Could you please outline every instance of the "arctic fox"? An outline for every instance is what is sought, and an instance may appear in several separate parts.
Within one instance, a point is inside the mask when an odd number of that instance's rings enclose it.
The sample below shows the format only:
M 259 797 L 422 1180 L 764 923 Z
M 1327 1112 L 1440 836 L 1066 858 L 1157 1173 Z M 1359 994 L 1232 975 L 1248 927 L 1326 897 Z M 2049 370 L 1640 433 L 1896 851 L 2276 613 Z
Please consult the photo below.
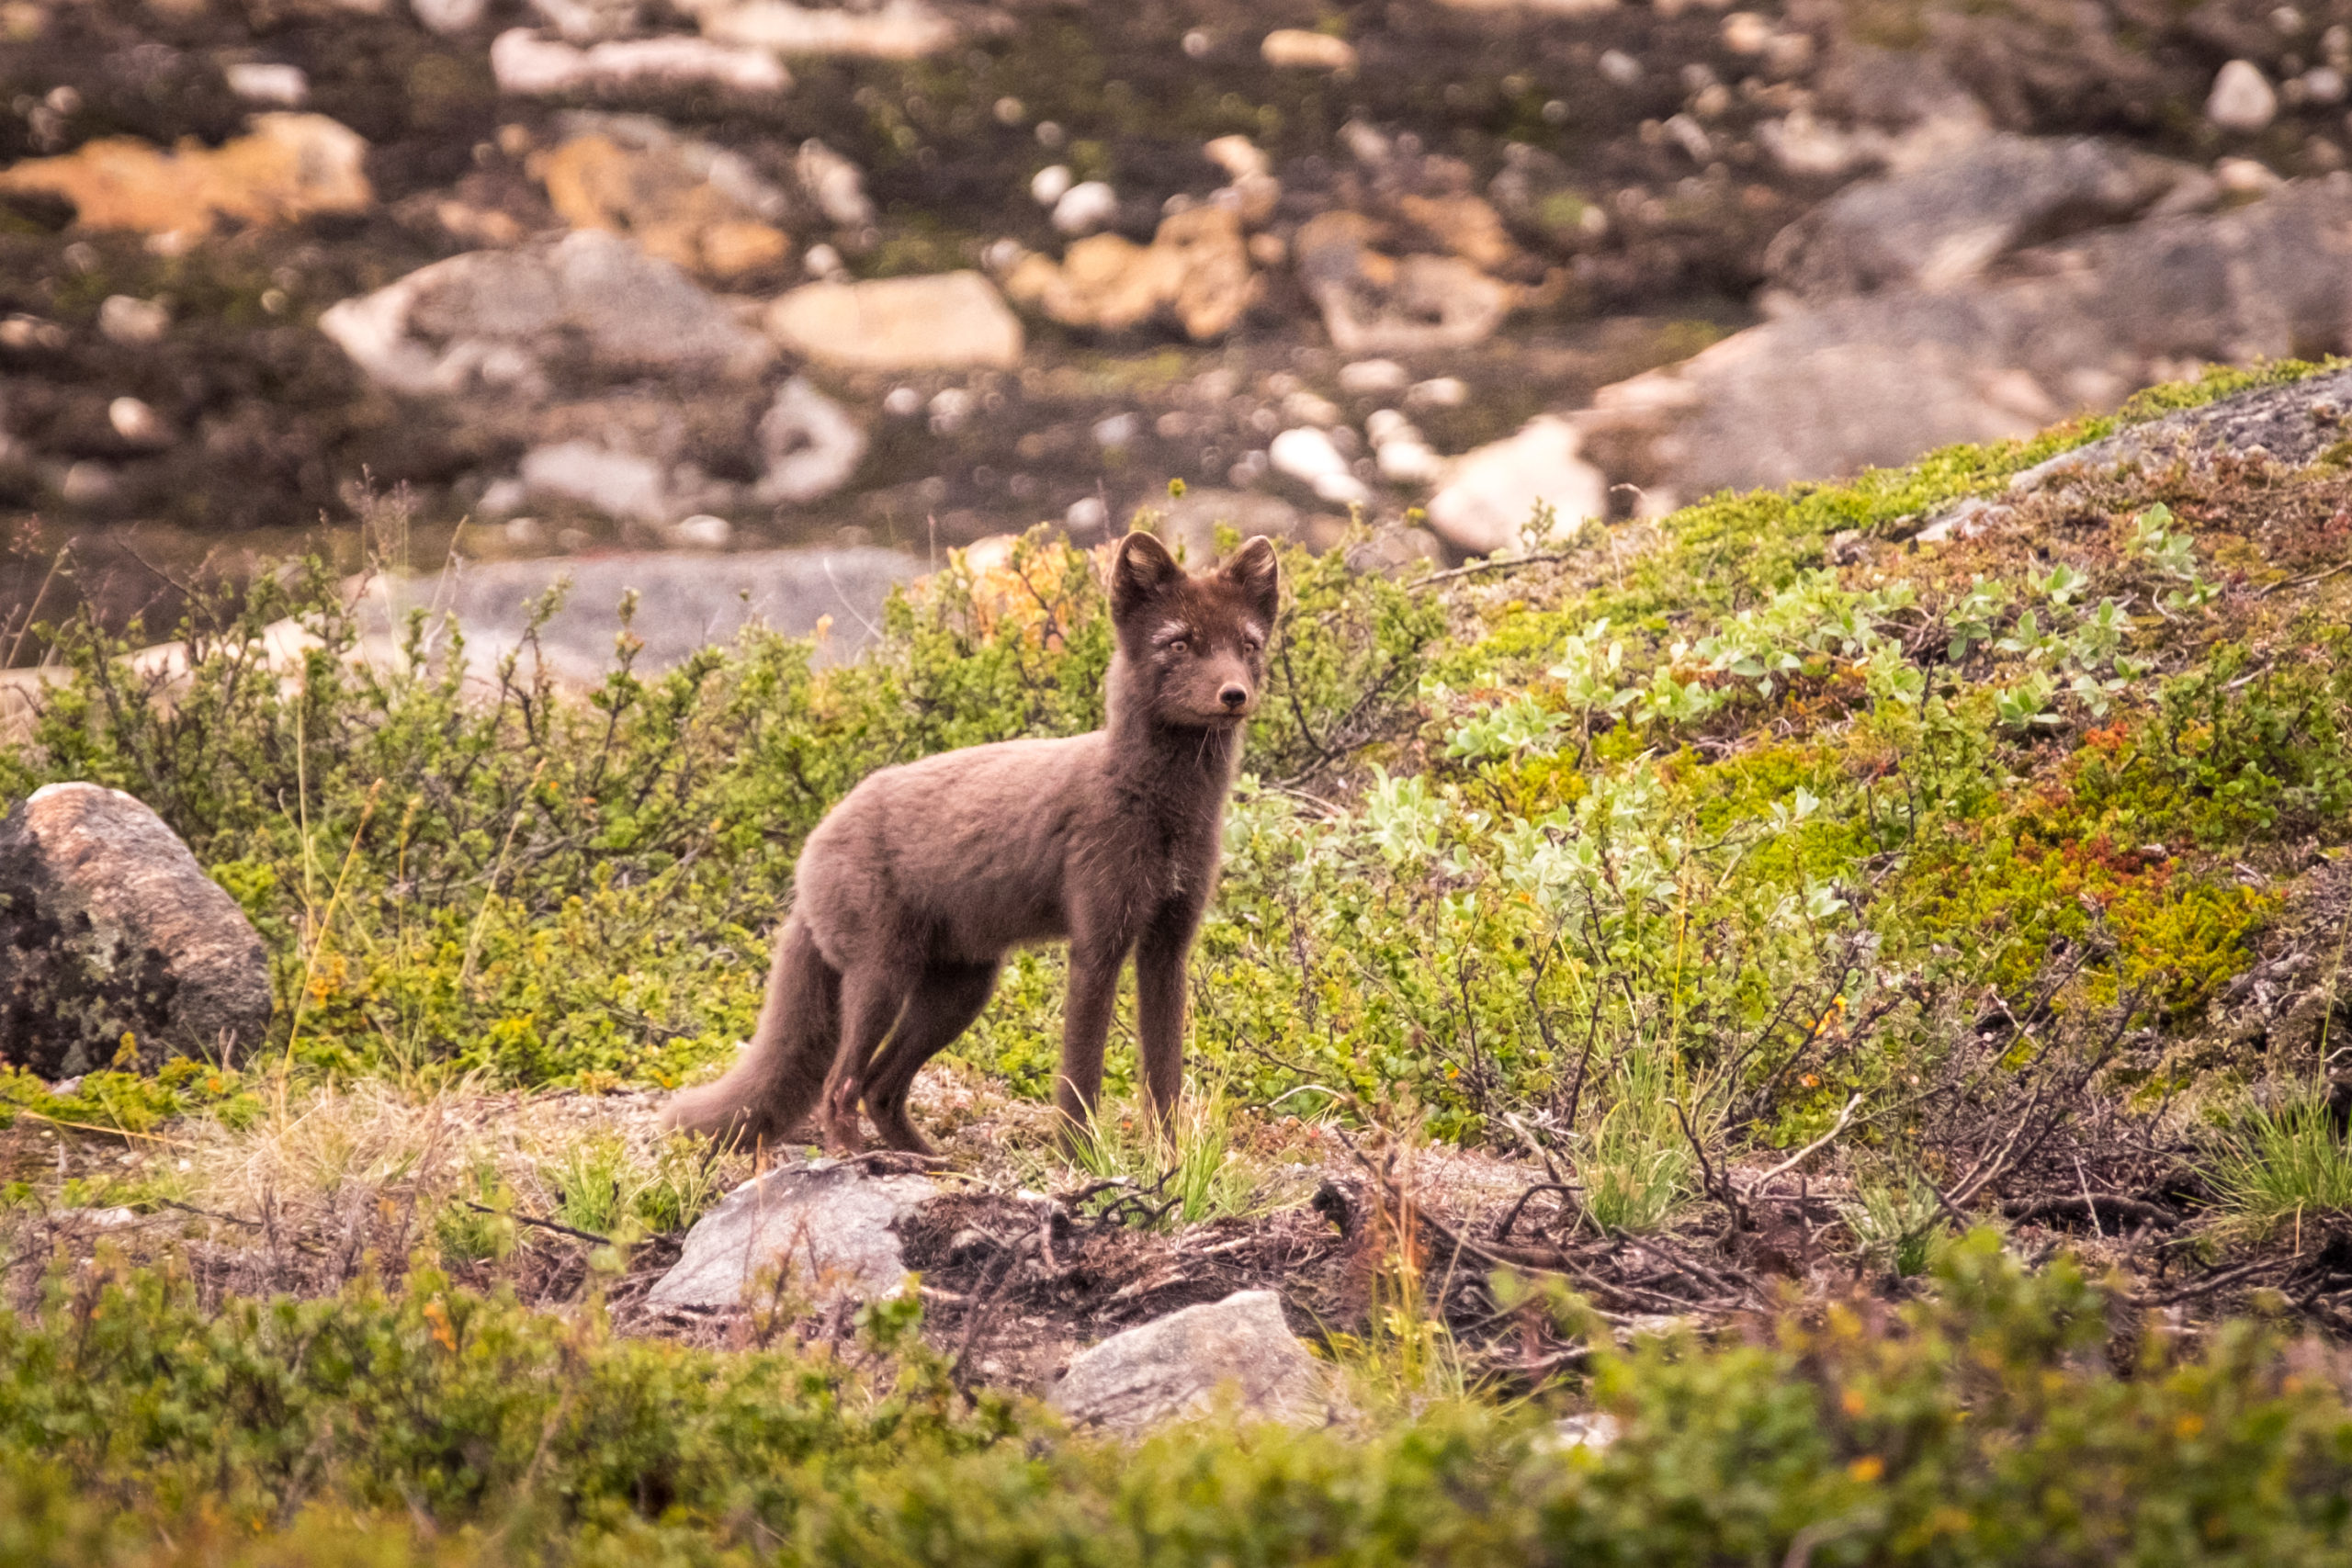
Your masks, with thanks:
M 1188 575 L 1149 533 L 1124 538 L 1111 568 L 1114 645 L 1103 729 L 1075 738 L 1021 739 L 959 750 L 877 772 L 862 782 L 822 821 L 805 844 L 754 1034 L 724 1077 L 675 1097 L 669 1123 L 729 1140 L 780 1142 L 814 1109 L 829 1151 L 859 1150 L 861 1099 L 887 1146 L 929 1152 L 907 1116 L 909 1090 L 920 1067 L 972 1023 L 991 994 L 1004 953 L 1020 943 L 1068 939 L 1069 985 L 1057 1097 L 1066 1134 L 1093 1115 L 1119 972 L 1131 952 L 1136 961 L 1141 1067 L 1148 1100 L 1164 1126 L 1180 1098 L 1187 957 L 1219 868 L 1221 819 L 1247 721 L 1258 705 L 1278 606 L 1278 566 L 1271 543 L 1256 536 L 1215 572 Z

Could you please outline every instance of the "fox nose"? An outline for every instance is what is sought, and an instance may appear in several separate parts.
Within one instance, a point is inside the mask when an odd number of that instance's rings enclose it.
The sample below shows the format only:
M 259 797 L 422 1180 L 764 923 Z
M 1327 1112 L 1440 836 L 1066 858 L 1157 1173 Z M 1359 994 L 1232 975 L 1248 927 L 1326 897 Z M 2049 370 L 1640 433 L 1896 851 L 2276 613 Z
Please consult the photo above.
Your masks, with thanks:
M 1249 691 L 1239 683 L 1227 683 L 1219 693 L 1219 699 L 1227 710 L 1238 710 L 1248 702 Z

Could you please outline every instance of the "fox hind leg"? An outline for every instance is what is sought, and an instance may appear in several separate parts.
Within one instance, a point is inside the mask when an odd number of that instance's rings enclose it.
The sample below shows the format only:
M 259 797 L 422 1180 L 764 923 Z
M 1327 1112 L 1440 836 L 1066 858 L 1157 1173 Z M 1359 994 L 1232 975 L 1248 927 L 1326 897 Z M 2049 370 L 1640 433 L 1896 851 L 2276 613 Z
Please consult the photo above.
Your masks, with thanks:
M 923 1154 L 933 1151 L 907 1117 L 908 1096 L 916 1074 L 928 1060 L 955 1041 L 974 1021 L 990 997 L 999 974 L 997 964 L 940 964 L 928 967 L 916 986 L 890 1039 L 866 1072 L 865 1105 L 883 1143 L 891 1148 Z
M 827 1152 L 836 1155 L 855 1154 L 865 1146 L 857 1115 L 871 1061 L 888 1036 L 906 999 L 907 989 L 898 972 L 888 966 L 873 965 L 845 973 L 841 985 L 841 1041 L 820 1100 L 820 1118 Z

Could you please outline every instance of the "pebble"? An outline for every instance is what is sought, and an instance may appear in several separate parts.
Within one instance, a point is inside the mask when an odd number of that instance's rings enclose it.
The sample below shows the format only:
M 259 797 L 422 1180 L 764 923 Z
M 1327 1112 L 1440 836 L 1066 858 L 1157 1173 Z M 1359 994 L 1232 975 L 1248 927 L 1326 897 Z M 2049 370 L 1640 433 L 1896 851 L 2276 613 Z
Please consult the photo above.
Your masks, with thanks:
M 231 63 L 223 67 L 223 76 L 232 94 L 244 102 L 299 108 L 308 98 L 307 74 L 298 66 L 282 63 L 250 62 Z
M 1204 145 L 1203 152 L 1207 160 L 1235 180 L 1266 175 L 1271 173 L 1271 163 L 1266 153 L 1245 137 L 1235 133 L 1214 139 Z
M 910 386 L 900 386 L 893 389 L 884 399 L 882 405 L 886 412 L 899 418 L 912 417 L 922 410 L 924 399 L 918 389 Z
M 1622 87 L 1630 87 L 1641 80 L 1644 69 L 1635 58 L 1621 50 L 1610 49 L 1598 57 L 1597 68 L 1600 75 L 1611 84 Z
M 1408 405 L 1444 408 L 1459 407 L 1467 400 L 1468 389 L 1465 383 L 1453 377 L 1439 377 L 1417 383 L 1407 391 L 1406 400 Z
M 1124 412 L 1100 420 L 1092 427 L 1091 434 L 1098 446 L 1104 448 L 1123 447 L 1131 445 L 1138 434 L 1140 426 L 1138 417 L 1134 412 Z
M 1085 181 L 1070 186 L 1061 194 L 1053 206 L 1051 220 L 1056 230 L 1067 235 L 1077 236 L 1093 232 L 1113 221 L 1118 214 L 1118 198 L 1112 186 L 1102 181 Z
M 107 297 L 100 306 L 97 322 L 101 334 L 110 342 L 128 346 L 150 345 L 162 340 L 170 325 L 168 310 L 160 302 L 122 295 Z
M 1075 183 L 1074 176 L 1067 165 L 1057 164 L 1039 169 L 1030 182 L 1030 194 L 1038 206 L 1053 209 Z
M 1759 14 L 1743 11 L 1727 14 L 1721 26 L 1721 38 L 1725 48 L 1735 54 L 1752 56 L 1761 54 L 1770 46 L 1773 31 L 1770 22 Z
M 2206 117 L 2216 128 L 2234 133 L 2252 134 L 2267 129 L 2276 118 L 2278 106 L 2277 93 L 2259 69 L 2245 60 L 2232 60 L 2217 74 L 2205 107 Z
M 2318 66 L 2309 71 L 2301 77 L 2305 96 L 2313 103 L 2331 105 L 2343 101 L 2346 93 L 2346 79 L 2342 72 L 2331 66 Z
M 1342 367 L 1338 374 L 1338 385 L 1342 391 L 1353 395 L 1372 395 L 1400 390 L 1409 384 L 1409 374 L 1402 366 L 1390 359 L 1376 358 L 1352 362 Z
M 143 446 L 159 446 L 168 444 L 168 434 L 161 420 L 150 405 L 138 398 L 124 396 L 114 399 L 108 405 L 108 420 L 113 429 L 124 440 Z
M 1327 428 L 1340 424 L 1343 413 L 1338 406 L 1315 392 L 1302 389 L 1289 393 L 1283 399 L 1282 412 L 1284 418 L 1294 423 L 1317 425 Z
M 1357 64 L 1357 51 L 1344 39 L 1330 35 L 1296 28 L 1282 28 L 1270 32 L 1261 42 L 1261 55 L 1268 64 L 1279 68 L 1309 69 L 1335 72 L 1351 72 Z
M 683 519 L 666 532 L 666 540 L 673 547 L 691 549 L 719 550 L 726 548 L 732 539 L 733 526 L 727 519 L 709 513 L 699 513 Z
M 1091 534 L 1101 530 L 1107 525 L 1108 512 L 1107 504 L 1098 496 L 1085 496 L 1071 503 L 1066 510 L 1064 516 L 1065 527 L 1074 534 Z
M 1271 444 L 1267 455 L 1273 469 L 1307 483 L 1319 499 L 1337 503 L 1369 501 L 1369 491 L 1353 475 L 1347 461 L 1327 432 L 1310 425 L 1283 430 Z

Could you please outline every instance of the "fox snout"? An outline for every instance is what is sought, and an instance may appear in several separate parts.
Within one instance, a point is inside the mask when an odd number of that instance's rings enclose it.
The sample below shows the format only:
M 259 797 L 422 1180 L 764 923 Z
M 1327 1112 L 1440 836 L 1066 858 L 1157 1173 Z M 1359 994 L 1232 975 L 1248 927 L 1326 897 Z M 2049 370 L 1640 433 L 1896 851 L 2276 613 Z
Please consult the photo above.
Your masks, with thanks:
M 1220 690 L 1219 700 L 1224 708 L 1232 713 L 1240 714 L 1246 712 L 1250 697 L 1248 688 L 1238 683 L 1228 682 Z

